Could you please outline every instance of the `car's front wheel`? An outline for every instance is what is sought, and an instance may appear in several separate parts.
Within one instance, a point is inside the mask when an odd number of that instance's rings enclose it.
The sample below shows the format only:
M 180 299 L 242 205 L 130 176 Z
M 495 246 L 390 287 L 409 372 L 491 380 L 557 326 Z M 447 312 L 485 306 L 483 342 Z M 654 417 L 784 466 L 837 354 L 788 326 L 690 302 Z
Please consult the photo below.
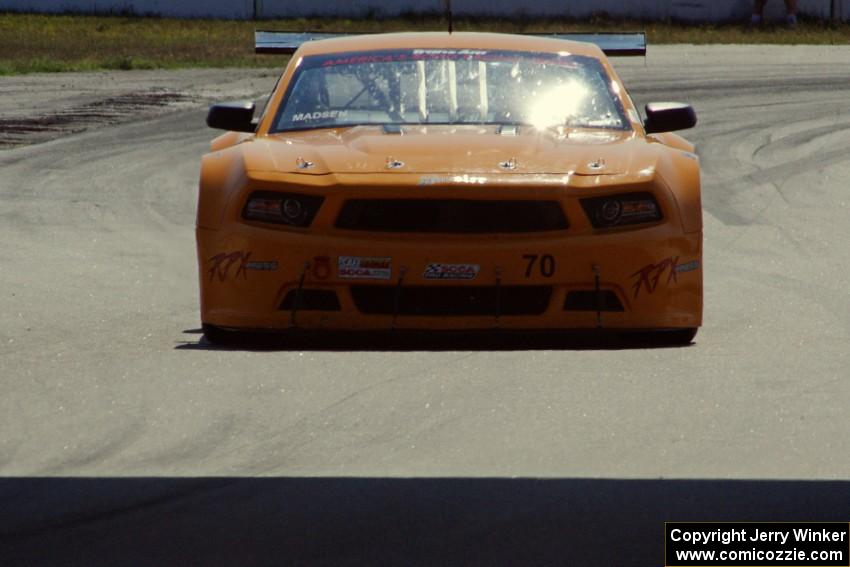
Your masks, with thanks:
M 232 346 L 245 344 L 248 340 L 246 333 L 241 332 L 203 323 L 202 328 L 203 334 L 207 341 L 212 344 L 218 346 Z
M 622 333 L 621 336 L 625 341 L 654 346 L 685 346 L 692 343 L 698 331 L 698 328 L 683 328 L 679 329 L 669 329 L 653 331 L 638 331 Z

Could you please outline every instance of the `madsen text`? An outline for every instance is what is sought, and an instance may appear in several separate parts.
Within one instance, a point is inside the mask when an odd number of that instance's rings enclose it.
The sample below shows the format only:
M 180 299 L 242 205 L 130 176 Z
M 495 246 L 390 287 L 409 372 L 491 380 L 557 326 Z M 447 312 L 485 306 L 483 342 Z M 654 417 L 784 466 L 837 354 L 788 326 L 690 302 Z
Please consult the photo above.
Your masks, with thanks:
M 670 531 L 670 540 L 674 542 L 687 542 L 691 544 L 715 545 L 720 544 L 727 545 L 733 542 L 775 542 L 785 545 L 791 537 L 793 542 L 842 542 L 847 541 L 847 530 L 837 530 L 801 528 L 786 530 L 765 530 L 757 528 L 751 529 L 744 528 L 738 529 L 719 529 L 707 531 L 692 531 L 675 528 Z

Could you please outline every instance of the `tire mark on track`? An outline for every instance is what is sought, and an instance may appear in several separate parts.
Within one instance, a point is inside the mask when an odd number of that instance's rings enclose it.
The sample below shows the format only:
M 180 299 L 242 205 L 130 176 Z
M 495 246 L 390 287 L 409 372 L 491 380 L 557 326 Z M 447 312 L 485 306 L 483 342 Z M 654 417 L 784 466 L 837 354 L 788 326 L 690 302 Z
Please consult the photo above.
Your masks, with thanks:
M 94 125 L 122 123 L 155 113 L 166 107 L 195 102 L 196 98 L 179 92 L 161 89 L 132 92 L 60 111 L 34 116 L 0 118 L 0 149 L 8 148 L 51 140 L 69 134 L 82 132 Z

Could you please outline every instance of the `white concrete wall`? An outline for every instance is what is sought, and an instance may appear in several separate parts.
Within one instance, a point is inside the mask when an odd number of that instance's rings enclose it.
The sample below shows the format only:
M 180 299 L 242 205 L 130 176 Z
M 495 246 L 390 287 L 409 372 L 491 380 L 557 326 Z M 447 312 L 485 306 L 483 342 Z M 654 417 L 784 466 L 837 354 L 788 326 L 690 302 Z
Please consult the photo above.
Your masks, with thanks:
M 256 9 L 258 17 L 271 18 L 314 16 L 332 16 L 355 17 L 370 16 L 385 17 L 408 13 L 437 13 L 443 10 L 443 0 L 0 0 L 0 10 L 46 12 L 118 13 L 153 14 L 175 17 L 252 18 Z M 459 15 L 521 16 L 536 17 L 562 16 L 580 18 L 603 12 L 615 17 L 653 20 L 670 18 L 688 21 L 746 21 L 752 8 L 752 0 L 453 0 L 454 12 Z M 826 19 L 830 17 L 831 0 L 799 0 L 799 13 Z M 768 18 L 780 18 L 784 12 L 783 0 L 769 0 L 766 12 Z M 850 20 L 850 0 L 834 0 L 838 4 L 844 20 Z

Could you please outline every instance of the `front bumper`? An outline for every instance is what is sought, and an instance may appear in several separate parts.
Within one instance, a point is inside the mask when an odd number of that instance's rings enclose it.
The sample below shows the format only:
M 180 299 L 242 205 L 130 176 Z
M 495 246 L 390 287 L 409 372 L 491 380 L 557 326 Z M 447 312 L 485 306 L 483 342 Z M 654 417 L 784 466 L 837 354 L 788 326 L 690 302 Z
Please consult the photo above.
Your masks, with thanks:
M 268 229 L 234 222 L 219 230 L 197 229 L 202 323 L 230 329 L 371 331 L 392 330 L 592 329 L 670 329 L 699 327 L 702 319 L 702 233 L 684 233 L 669 224 L 600 234 L 572 235 L 473 236 L 449 237 L 430 235 L 321 235 Z

